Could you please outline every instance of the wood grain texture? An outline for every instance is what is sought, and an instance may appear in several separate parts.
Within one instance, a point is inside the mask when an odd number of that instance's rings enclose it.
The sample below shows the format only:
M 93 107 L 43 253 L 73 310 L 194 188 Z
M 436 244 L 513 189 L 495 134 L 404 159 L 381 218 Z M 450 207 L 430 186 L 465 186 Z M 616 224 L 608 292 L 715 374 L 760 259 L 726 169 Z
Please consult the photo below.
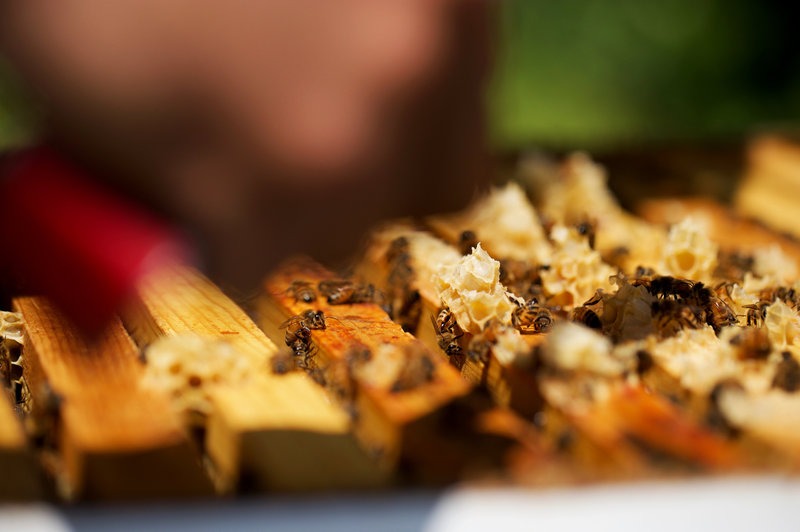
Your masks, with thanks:
M 249 489 L 302 490 L 373 487 L 385 484 L 387 475 L 359 447 L 349 431 L 349 417 L 339 406 L 331 403 L 325 391 L 304 374 L 297 373 L 281 376 L 271 374 L 269 361 L 277 348 L 243 311 L 216 286 L 196 271 L 176 267 L 144 281 L 139 289 L 138 301 L 125 316 L 125 322 L 140 345 L 146 345 L 159 337 L 188 334 L 225 339 L 241 353 L 257 358 L 259 365 L 247 381 L 235 387 L 221 387 L 211 392 L 214 409 L 206 423 L 206 451 L 213 464 L 219 490 L 228 491 L 240 486 Z
M 283 341 L 284 331 L 279 325 L 289 317 L 310 309 L 323 311 L 326 318 L 326 330 L 312 330 L 311 339 L 316 351 L 311 362 L 324 373 L 328 386 L 335 390 L 341 385 L 336 380 L 348 373 L 346 356 L 352 346 L 367 347 L 374 357 L 381 357 L 379 347 L 387 343 L 398 348 L 424 348 L 417 340 L 389 318 L 383 309 L 373 303 L 330 305 L 322 295 L 311 303 L 297 301 L 288 289 L 294 280 L 302 280 L 316 287 L 320 281 L 336 279 L 331 272 L 308 260 L 297 260 L 286 263 L 265 281 L 265 295 L 259 302 L 259 323 L 276 342 Z M 409 463 L 428 459 L 432 454 L 430 449 L 424 450 L 423 446 L 435 446 L 442 436 L 434 427 L 447 406 L 466 396 L 472 387 L 461 378 L 458 372 L 440 357 L 431 354 L 430 359 L 433 364 L 432 379 L 408 390 L 397 392 L 363 378 L 355 377 L 355 433 L 361 442 L 390 467 L 400 462 Z
M 30 449 L 21 423 L 15 412 L 8 394 L 0 391 L 0 502 L 32 500 L 42 496 L 43 491 L 42 476 L 31 449 Z
M 68 496 L 95 499 L 105 499 L 211 494 L 211 483 L 200 467 L 199 457 L 176 416 L 172 413 L 166 396 L 143 389 L 139 384 L 144 369 L 138 360 L 138 350 L 116 318 L 99 337 L 89 340 L 81 336 L 74 328 L 49 302 L 42 298 L 27 297 L 14 300 L 15 310 L 21 313 L 25 324 L 26 340 L 24 362 L 25 375 L 33 397 L 34 408 L 48 402 L 47 387 L 62 398 L 60 412 L 47 412 L 46 415 L 58 415 L 58 442 L 61 461 L 59 475 Z

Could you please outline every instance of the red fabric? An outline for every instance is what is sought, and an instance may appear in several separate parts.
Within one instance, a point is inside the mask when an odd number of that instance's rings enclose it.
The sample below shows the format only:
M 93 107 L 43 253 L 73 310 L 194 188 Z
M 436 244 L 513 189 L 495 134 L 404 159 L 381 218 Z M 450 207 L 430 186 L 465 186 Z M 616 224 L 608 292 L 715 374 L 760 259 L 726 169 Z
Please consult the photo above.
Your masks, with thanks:
M 186 259 L 186 249 L 174 231 L 156 218 L 92 180 L 80 169 L 51 148 L 42 146 L 27 150 L 11 157 L 0 178 L 0 235 L 5 243 L 2 262 L 6 264 L 9 274 L 28 291 L 48 296 L 77 324 L 89 332 L 98 332 L 131 294 L 141 276 L 164 263 Z

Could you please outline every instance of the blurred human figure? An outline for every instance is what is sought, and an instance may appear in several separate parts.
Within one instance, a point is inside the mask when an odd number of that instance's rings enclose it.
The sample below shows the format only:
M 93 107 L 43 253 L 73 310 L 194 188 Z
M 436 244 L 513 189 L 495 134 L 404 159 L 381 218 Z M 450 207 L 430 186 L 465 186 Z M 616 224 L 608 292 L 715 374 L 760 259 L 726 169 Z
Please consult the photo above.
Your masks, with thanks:
M 242 289 L 251 288 L 270 265 L 289 253 L 304 251 L 324 259 L 340 258 L 353 250 L 367 226 L 380 218 L 451 209 L 463 205 L 487 176 L 482 114 L 483 86 L 487 71 L 488 44 L 486 6 L 475 0 L 191 0 L 62 0 L 10 0 L 0 3 L 0 47 L 46 108 L 51 134 L 113 185 L 174 219 L 194 236 L 208 269 L 220 282 Z

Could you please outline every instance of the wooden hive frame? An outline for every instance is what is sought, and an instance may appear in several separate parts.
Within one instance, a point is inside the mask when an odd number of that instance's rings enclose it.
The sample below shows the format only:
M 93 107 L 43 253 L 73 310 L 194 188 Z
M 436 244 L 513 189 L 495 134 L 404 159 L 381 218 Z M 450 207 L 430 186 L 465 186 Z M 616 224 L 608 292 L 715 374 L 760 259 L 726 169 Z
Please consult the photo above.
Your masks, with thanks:
M 509 405 L 523 413 L 546 412 L 546 418 L 562 420 L 548 429 L 547 437 L 554 441 L 560 440 L 559 430 L 571 427 L 577 432 L 576 454 L 592 475 L 640 477 L 650 469 L 647 454 L 656 452 L 701 469 L 721 470 L 727 467 L 748 468 L 751 464 L 743 458 L 742 448 L 733 445 L 713 433 L 662 398 L 649 397 L 640 387 L 627 387 L 590 415 L 575 411 L 567 405 L 546 405 L 538 392 L 540 378 L 532 368 L 504 367 L 491 357 L 487 365 L 467 360 L 462 369 L 463 376 L 474 383 L 484 382 L 498 403 Z M 417 239 L 432 240 L 432 236 L 410 227 L 399 226 L 376 232 L 359 270 L 360 274 L 386 288 L 390 266 L 385 258 L 393 239 L 403 235 L 410 241 Z M 470 225 L 462 216 L 453 218 L 452 224 L 446 219 L 435 220 L 433 224 L 436 233 L 454 245 L 461 231 Z M 414 288 L 419 291 L 426 309 L 434 309 L 438 306 L 434 299 L 436 291 L 429 275 L 414 279 Z M 696 444 L 697 449 L 685 448 L 679 438 L 667 438 L 660 442 L 659 422 L 671 423 L 679 435 L 684 436 Z M 433 271 L 441 261 L 439 254 L 415 253 L 412 261 L 424 271 Z M 547 335 L 524 336 L 532 347 L 542 342 Z M 634 408 L 619 397 L 641 400 Z M 422 319 L 419 326 L 421 331 L 432 328 Z M 640 416 L 637 421 L 626 418 L 633 412 Z M 435 345 L 435 336 L 428 335 L 428 341 Z M 428 243 L 424 247 L 428 249 L 441 246 Z
M 489 423 L 489 419 L 518 419 L 509 411 L 497 410 L 488 403 L 475 407 L 480 401 L 472 396 L 471 387 L 446 360 L 431 353 L 430 359 L 433 363 L 432 380 L 400 393 L 356 377 L 353 383 L 355 390 L 353 402 L 355 418 L 354 432 L 361 442 L 389 467 L 404 466 L 404 472 L 419 480 L 436 483 L 452 480 L 462 474 L 465 468 L 478 468 L 482 458 L 491 459 L 507 447 L 522 443 L 508 427 L 516 422 Z M 265 283 L 265 294 L 258 302 L 259 325 L 277 342 L 283 342 L 285 331 L 280 325 L 288 318 L 308 310 L 321 310 L 326 318 L 326 330 L 313 330 L 311 339 L 315 349 L 311 364 L 320 371 L 335 395 L 340 389 L 339 376 L 346 375 L 348 347 L 356 346 L 369 349 L 374 357 L 380 357 L 380 346 L 386 344 L 400 349 L 417 345 L 419 341 L 390 319 L 384 310 L 375 303 L 331 305 L 319 293 L 313 302 L 298 301 L 290 289 L 294 281 L 303 281 L 316 288 L 321 281 L 337 279 L 331 272 L 306 258 L 284 263 Z M 476 415 L 471 434 L 476 449 L 484 449 L 483 453 L 470 448 L 447 431 L 448 424 L 462 429 L 457 419 L 463 410 Z
M 736 211 L 746 216 L 760 220 L 777 230 L 800 237 L 800 225 L 796 220 L 795 215 L 799 203 L 797 199 L 800 192 L 800 143 L 797 138 L 776 134 L 764 134 L 755 138 L 748 144 L 747 155 L 747 170 L 734 198 L 734 204 Z
M 145 346 L 161 337 L 191 334 L 227 341 L 241 353 L 249 353 L 262 363 L 242 386 L 217 388 L 211 392 L 214 408 L 206 423 L 205 446 L 219 490 L 228 491 L 241 487 L 258 490 L 304 491 L 308 490 L 376 487 L 386 484 L 389 476 L 357 444 L 350 432 L 349 416 L 340 406 L 331 403 L 324 390 L 302 373 L 276 377 L 269 370 L 269 360 L 277 348 L 240 308 L 217 287 L 196 271 L 188 268 L 173 268 L 143 282 L 138 291 L 137 301 L 125 315 L 125 322 L 140 345 Z
M 60 459 L 56 474 L 63 494 L 69 498 L 108 499 L 201 495 L 212 494 L 211 484 L 201 467 L 199 456 L 176 415 L 172 415 L 167 396 L 143 389 L 139 383 L 144 370 L 138 360 L 139 351 L 118 320 L 114 319 L 99 337 L 91 340 L 84 338 L 46 299 L 35 297 L 14 299 L 14 307 L 23 317 L 26 337 L 23 374 L 31 391 L 34 414 L 50 418 Z

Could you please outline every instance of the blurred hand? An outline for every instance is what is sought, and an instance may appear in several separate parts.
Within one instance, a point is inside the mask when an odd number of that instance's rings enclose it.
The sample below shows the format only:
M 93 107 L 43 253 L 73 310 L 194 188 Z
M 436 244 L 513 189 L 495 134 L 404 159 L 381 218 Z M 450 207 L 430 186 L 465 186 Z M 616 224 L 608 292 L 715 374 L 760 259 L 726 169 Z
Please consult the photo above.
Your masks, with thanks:
M 128 190 L 174 216 L 198 236 L 211 269 L 221 280 L 248 287 L 270 264 L 289 252 L 304 251 L 329 258 L 351 251 L 365 227 L 378 218 L 449 209 L 463 205 L 486 175 L 482 126 L 482 92 L 488 44 L 484 6 L 473 0 L 120 0 L 8 0 L 0 5 L 0 45 L 49 109 L 53 128 L 61 139 Z

